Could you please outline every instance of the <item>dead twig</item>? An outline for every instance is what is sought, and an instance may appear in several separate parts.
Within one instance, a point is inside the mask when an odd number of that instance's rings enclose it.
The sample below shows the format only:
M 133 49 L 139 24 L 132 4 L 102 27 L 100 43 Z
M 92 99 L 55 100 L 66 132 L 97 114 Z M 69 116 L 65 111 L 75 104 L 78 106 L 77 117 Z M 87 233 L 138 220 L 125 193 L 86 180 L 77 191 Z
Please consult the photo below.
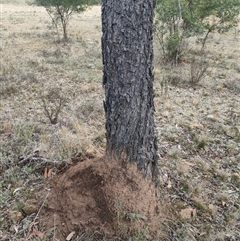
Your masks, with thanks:
M 53 166 L 59 169 L 60 168 L 66 167 L 72 163 L 72 161 L 70 159 L 58 161 L 54 160 L 51 160 L 38 155 L 35 154 L 37 153 L 33 153 L 25 157 L 26 156 L 22 156 L 19 158 L 20 160 L 18 164 L 21 166 L 32 164 L 37 164 L 41 166 L 41 167 L 52 166 Z
M 42 237 L 43 233 L 37 230 L 36 229 L 34 233 L 32 230 L 32 227 L 36 225 L 37 224 L 39 223 L 35 221 L 39 218 L 39 215 L 46 202 L 50 192 L 48 191 L 43 202 L 38 211 L 35 217 L 31 223 L 30 223 L 28 227 L 28 231 L 27 235 L 25 239 L 25 241 L 30 240 L 31 237 L 32 239 L 32 236 L 36 236 L 36 235 L 42 238 L 41 235 Z

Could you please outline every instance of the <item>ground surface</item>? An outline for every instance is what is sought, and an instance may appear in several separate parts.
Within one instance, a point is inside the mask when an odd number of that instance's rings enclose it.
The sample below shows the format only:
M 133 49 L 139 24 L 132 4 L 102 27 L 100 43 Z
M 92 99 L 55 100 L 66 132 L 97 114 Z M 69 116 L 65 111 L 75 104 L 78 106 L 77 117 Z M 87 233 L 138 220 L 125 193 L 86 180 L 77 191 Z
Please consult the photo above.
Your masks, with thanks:
M 104 95 L 101 82 L 102 74 L 102 67 L 100 42 L 101 32 L 100 7 L 95 7 L 81 15 L 74 17 L 70 23 L 69 30 L 70 41 L 66 44 L 58 43 L 58 36 L 44 8 L 28 6 L 22 2 L 5 1 L 1 4 L 0 45 L 1 64 L 0 89 L 0 211 L 0 240 L 24 240 L 29 237 L 33 240 L 38 240 L 44 235 L 46 240 L 54 240 L 57 234 L 54 227 L 62 228 L 60 234 L 68 235 L 79 227 L 65 221 L 67 215 L 71 221 L 76 200 L 84 197 L 73 192 L 73 186 L 81 185 L 80 180 L 84 182 L 88 176 L 94 177 L 88 182 L 90 188 L 96 183 L 98 189 L 82 190 L 91 199 L 89 210 L 98 208 L 96 202 L 97 194 L 106 189 L 106 199 L 101 198 L 100 202 L 108 203 L 109 194 L 118 188 L 109 190 L 106 180 L 114 187 L 114 183 L 107 174 L 111 168 L 99 160 L 99 167 L 94 160 L 104 154 L 105 140 L 103 101 Z M 156 214 L 160 227 L 160 233 L 164 233 L 162 240 L 234 241 L 240 239 L 240 76 L 240 37 L 238 32 L 233 29 L 227 35 L 212 34 L 208 40 L 204 58 L 209 67 L 206 77 L 194 86 L 189 83 L 191 57 L 198 58 L 197 50 L 201 47 L 191 38 L 183 63 L 177 67 L 162 66 L 158 49 L 155 41 L 155 85 L 156 129 L 159 140 L 160 170 L 159 178 L 160 186 L 157 193 L 161 204 L 165 210 L 160 209 L 160 214 L 169 211 L 165 218 Z M 153 212 L 142 207 L 135 209 L 128 198 L 130 207 L 122 210 L 123 198 L 119 192 L 106 211 L 114 222 L 108 222 L 108 232 L 125 231 L 125 217 L 130 211 L 132 220 L 145 223 L 134 233 L 127 233 L 135 240 L 145 240 L 152 237 L 144 225 L 152 221 L 144 216 Z M 51 124 L 46 110 L 56 109 L 61 99 L 63 104 L 56 124 Z M 99 212 L 92 212 L 96 225 L 108 219 Z M 91 234 L 81 233 L 77 237 L 76 233 L 72 240 L 94 240 Z M 128 191 L 134 187 L 138 190 L 141 181 L 134 176 Z M 68 194 L 62 200 L 67 202 L 65 207 L 57 195 L 64 189 Z M 103 226 L 99 226 L 96 233 L 101 241 L 105 231 Z M 62 217 L 50 214 L 59 209 L 63 209 L 66 216 Z M 88 175 L 82 169 L 83 165 L 90 166 Z M 77 217 L 77 223 L 82 222 L 86 230 L 90 227 Z M 94 176 L 97 170 L 104 175 Z M 112 207 L 115 218 L 109 214 Z M 123 187 L 118 190 L 124 190 L 126 183 L 122 182 Z M 76 163 L 90 158 L 90 161 Z M 81 173 L 87 176 L 81 179 Z

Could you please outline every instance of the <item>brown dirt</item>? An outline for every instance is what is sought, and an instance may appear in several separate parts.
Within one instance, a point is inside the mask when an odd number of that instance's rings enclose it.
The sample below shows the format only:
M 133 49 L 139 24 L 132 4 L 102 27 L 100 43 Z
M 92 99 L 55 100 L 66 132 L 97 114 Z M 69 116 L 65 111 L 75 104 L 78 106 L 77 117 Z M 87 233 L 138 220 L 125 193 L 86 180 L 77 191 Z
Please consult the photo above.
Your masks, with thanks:
M 80 233 L 98 230 L 106 236 L 109 237 L 124 235 L 135 236 L 148 226 L 148 238 L 152 240 L 154 235 L 155 238 L 159 236 L 161 232 L 161 220 L 158 200 L 155 193 L 155 188 L 151 180 L 144 179 L 142 173 L 137 170 L 135 164 L 127 164 L 127 166 L 121 166 L 118 162 L 104 158 L 91 159 L 80 162 L 70 168 L 63 173 L 55 177 L 51 183 L 51 189 L 46 206 L 41 213 L 40 218 L 41 230 L 49 230 L 54 227 L 58 238 L 61 240 L 66 240 L 67 235 L 72 232 Z

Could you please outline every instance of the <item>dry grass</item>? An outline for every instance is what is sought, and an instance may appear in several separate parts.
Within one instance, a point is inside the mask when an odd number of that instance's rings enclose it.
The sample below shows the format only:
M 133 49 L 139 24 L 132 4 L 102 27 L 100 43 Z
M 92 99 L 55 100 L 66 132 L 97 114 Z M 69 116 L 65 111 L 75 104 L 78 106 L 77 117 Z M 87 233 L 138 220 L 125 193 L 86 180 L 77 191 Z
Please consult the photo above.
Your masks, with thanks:
M 66 44 L 57 43 L 58 37 L 45 10 L 40 7 L 31 7 L 22 2 L 5 1 L 1 3 L 0 48 L 1 61 L 0 90 L 0 188 L 0 241 L 7 237 L 13 240 L 19 240 L 25 236 L 34 214 L 23 216 L 22 211 L 27 200 L 36 199 L 38 186 L 43 182 L 43 176 L 38 167 L 32 164 L 22 167 L 18 165 L 18 158 L 22 155 L 27 155 L 37 150 L 43 157 L 60 161 L 79 153 L 95 156 L 103 152 L 105 144 L 104 113 L 102 106 L 104 95 L 101 82 L 102 76 L 102 66 L 100 40 L 101 30 L 100 7 L 95 7 L 81 15 L 74 16 L 68 30 L 71 40 Z M 159 65 L 160 53 L 155 50 L 155 86 L 156 128 L 159 140 L 160 165 L 162 169 L 161 193 L 172 205 L 175 218 L 166 224 L 166 228 L 169 232 L 169 240 L 175 241 L 184 240 L 212 241 L 223 240 L 240 240 L 240 199 L 239 195 L 240 177 L 240 111 L 239 78 L 240 70 L 240 35 L 235 36 L 235 29 L 224 35 L 213 34 L 209 40 L 204 55 L 209 67 L 206 76 L 197 85 L 190 85 L 191 58 L 204 58 L 196 53 L 199 47 L 194 39 L 190 40 L 190 50 L 181 66 L 175 68 Z M 57 124 L 51 125 L 42 106 L 41 96 L 52 88 L 56 88 L 67 99 L 59 115 Z M 194 215 L 186 219 L 180 215 L 187 208 L 192 208 Z

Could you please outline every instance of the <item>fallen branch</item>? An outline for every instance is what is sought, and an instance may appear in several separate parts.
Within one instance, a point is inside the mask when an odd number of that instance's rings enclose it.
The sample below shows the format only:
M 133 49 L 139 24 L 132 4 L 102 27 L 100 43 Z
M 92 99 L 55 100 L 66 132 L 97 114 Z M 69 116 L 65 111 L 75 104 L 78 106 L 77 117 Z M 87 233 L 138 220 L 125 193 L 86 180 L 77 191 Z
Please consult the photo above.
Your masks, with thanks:
M 41 166 L 42 167 L 51 166 L 55 167 L 59 169 L 60 168 L 66 167 L 72 163 L 72 161 L 70 159 L 59 161 L 47 159 L 35 153 L 26 156 L 22 156 L 18 159 L 20 160 L 18 164 L 21 166 L 32 164 L 37 164 Z

